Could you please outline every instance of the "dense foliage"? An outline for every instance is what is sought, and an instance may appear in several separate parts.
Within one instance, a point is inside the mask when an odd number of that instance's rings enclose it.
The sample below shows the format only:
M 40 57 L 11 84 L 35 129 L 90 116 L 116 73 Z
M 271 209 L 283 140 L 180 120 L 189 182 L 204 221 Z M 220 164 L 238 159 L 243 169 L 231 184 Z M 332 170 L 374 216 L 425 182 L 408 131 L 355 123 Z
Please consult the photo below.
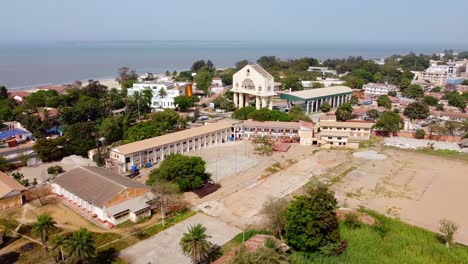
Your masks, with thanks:
M 402 119 L 399 114 L 391 111 L 384 111 L 380 116 L 374 128 L 375 129 L 388 133 L 393 133 L 399 131 L 401 128 L 403 120 Z
M 412 119 L 424 119 L 429 116 L 430 112 L 428 107 L 425 103 L 421 102 L 415 102 L 411 103 L 406 107 L 404 111 L 404 115 Z
M 205 173 L 206 165 L 202 158 L 194 156 L 186 156 L 178 154 L 172 154 L 165 157 L 159 167 L 151 171 L 148 179 L 145 183 L 151 187 L 156 180 L 164 180 L 176 183 L 181 191 L 188 191 L 200 188 L 205 181 L 209 179 L 209 175 Z
M 338 227 L 338 222 L 335 211 L 337 203 L 333 193 L 325 186 L 321 185 L 310 190 L 304 195 L 295 197 L 288 207 L 286 216 L 285 237 L 289 246 L 298 251 L 311 252 L 316 252 L 321 250 L 331 244 L 335 244 L 340 242 L 340 235 Z
M 308 122 L 312 122 L 311 120 L 299 106 L 294 106 L 290 109 L 288 113 L 283 112 L 279 110 L 270 110 L 267 108 L 263 108 L 259 110 L 256 110 L 255 107 L 248 106 L 248 107 L 239 108 L 233 112 L 232 117 L 236 119 L 243 120 L 251 119 L 257 121 L 278 121 L 289 122 L 291 121 L 296 122 L 300 120 Z

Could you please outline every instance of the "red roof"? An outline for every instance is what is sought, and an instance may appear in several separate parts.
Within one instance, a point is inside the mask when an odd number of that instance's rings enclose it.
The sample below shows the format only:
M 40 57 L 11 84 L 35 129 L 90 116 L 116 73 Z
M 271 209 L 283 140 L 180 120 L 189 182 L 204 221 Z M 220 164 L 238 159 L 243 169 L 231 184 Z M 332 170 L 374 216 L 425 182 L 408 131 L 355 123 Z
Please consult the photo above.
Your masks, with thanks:
M 11 97 L 19 96 L 20 97 L 24 97 L 22 98 L 29 96 L 31 93 L 24 91 L 12 91 L 10 92 L 9 90 L 8 95 Z

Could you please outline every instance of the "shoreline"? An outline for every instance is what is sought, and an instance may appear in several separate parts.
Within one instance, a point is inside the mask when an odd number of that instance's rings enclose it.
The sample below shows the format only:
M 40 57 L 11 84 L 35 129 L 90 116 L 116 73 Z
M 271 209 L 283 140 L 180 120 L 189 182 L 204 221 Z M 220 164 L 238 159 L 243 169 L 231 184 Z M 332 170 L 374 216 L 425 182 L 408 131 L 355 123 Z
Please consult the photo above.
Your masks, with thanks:
M 37 88 L 41 86 L 56 86 L 63 85 L 72 84 L 76 81 L 80 81 L 84 84 L 91 80 L 99 81 L 102 84 L 108 86 L 108 88 L 112 89 L 113 88 L 121 88 L 115 80 L 115 77 L 102 77 L 100 78 L 91 78 L 84 80 L 79 80 L 60 82 L 53 82 L 23 86 L 11 87 L 7 87 L 8 91 L 23 91 L 32 93 L 38 90 Z

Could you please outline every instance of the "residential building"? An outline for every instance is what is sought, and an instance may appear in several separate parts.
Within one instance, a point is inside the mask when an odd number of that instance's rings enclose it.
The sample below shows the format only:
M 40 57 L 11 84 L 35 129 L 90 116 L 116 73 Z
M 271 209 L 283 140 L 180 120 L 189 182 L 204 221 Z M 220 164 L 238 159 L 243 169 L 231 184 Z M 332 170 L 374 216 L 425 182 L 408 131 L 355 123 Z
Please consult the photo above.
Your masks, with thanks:
M 383 58 L 379 59 L 377 59 L 371 60 L 376 64 L 381 65 L 385 65 L 385 59 Z
M 233 87 L 231 91 L 234 93 L 233 98 L 235 106 L 241 108 L 249 105 L 250 97 L 254 97 L 255 101 L 256 109 L 259 109 L 267 107 L 272 110 L 272 97 L 277 95 L 274 91 L 274 77 L 270 74 L 258 64 L 249 64 L 244 67 L 233 75 Z
M 146 89 L 151 89 L 152 93 L 151 108 L 155 109 L 160 108 L 169 108 L 173 109 L 177 107 L 174 103 L 174 98 L 181 95 L 185 95 L 185 86 L 176 86 L 176 84 L 172 82 L 163 82 L 159 81 L 155 82 L 151 81 L 144 81 L 146 82 L 136 83 L 132 87 L 127 90 L 128 95 L 132 96 L 137 92 L 141 94 Z M 164 90 L 166 95 L 164 97 L 160 96 L 160 90 Z
M 83 166 L 74 168 L 58 176 L 52 183 L 52 192 L 59 196 L 64 203 L 73 209 L 78 210 L 81 214 L 106 226 L 111 227 L 129 220 L 135 222 L 139 219 L 151 215 L 151 208 L 150 203 L 153 197 L 148 186 L 112 172 L 104 168 L 87 166 Z
M 335 122 L 330 121 L 326 122 L 320 122 L 320 139 L 324 142 L 330 146 L 336 147 L 340 147 L 359 148 L 359 141 L 366 140 L 370 139 L 372 127 L 373 127 L 374 123 L 360 122 Z
M 217 123 L 210 123 L 202 126 L 184 130 L 164 135 L 115 147 L 110 150 L 110 158 L 107 163 L 108 166 L 117 166 L 120 172 L 124 172 L 141 167 L 147 166 L 151 166 L 163 160 L 168 154 L 186 154 L 198 150 L 226 142 L 233 136 L 232 131 L 232 123 L 228 122 L 219 122 Z
M 35 88 L 38 90 L 55 90 L 60 95 L 66 94 L 68 89 L 70 89 L 70 86 L 64 85 L 46 85 L 44 86 L 39 86 Z
M 27 97 L 31 94 L 30 92 L 22 91 L 8 91 L 8 96 L 13 99 L 18 103 L 21 104 L 25 102 L 26 98 Z
M 368 83 L 363 86 L 364 94 L 364 96 L 377 97 L 382 95 L 386 95 L 391 91 L 397 91 L 398 89 L 399 88 L 395 85 L 386 83 Z
M 429 67 L 426 71 L 426 72 L 441 73 L 447 73 L 448 77 L 456 77 L 458 74 L 457 68 L 455 65 L 439 64 L 441 62 L 435 61 L 431 61 L 431 65 Z
M 219 77 L 216 77 L 212 78 L 212 85 L 215 86 L 222 87 L 223 85 L 222 79 Z
M 13 139 L 18 143 L 22 143 L 26 141 L 27 140 L 32 138 L 32 134 L 23 127 L 20 122 L 14 121 L 12 122 L 5 122 L 4 124 L 6 125 L 7 129 L 3 131 L 0 131 L 0 142 L 3 142 L 7 140 Z
M 293 102 L 294 104 L 302 107 L 307 113 L 311 113 L 320 111 L 319 107 L 323 102 L 328 102 L 332 108 L 336 108 L 340 106 L 345 102 L 349 101 L 353 92 L 351 88 L 344 86 L 334 86 L 327 88 L 321 88 L 285 93 L 280 94 L 280 98 L 287 100 L 289 105 Z
M 337 75 L 337 71 L 335 70 L 331 70 L 327 68 L 329 67 L 320 67 L 310 66 L 308 69 L 308 71 L 313 72 L 319 72 L 323 75 L 328 74 Z
M 417 72 L 414 78 L 417 81 L 427 83 L 431 83 L 439 86 L 443 86 L 447 83 L 448 79 L 448 73 L 446 72 L 439 72 L 423 71 L 421 72 Z
M 312 88 L 315 83 L 318 83 L 322 85 L 320 86 L 327 87 L 343 85 L 345 82 L 345 81 L 335 78 L 324 78 L 314 81 L 301 81 L 301 85 L 302 84 L 304 88 Z
M 24 202 L 23 192 L 27 189 L 10 176 L 5 173 L 0 171 L 0 211 L 5 209 L 21 207 Z

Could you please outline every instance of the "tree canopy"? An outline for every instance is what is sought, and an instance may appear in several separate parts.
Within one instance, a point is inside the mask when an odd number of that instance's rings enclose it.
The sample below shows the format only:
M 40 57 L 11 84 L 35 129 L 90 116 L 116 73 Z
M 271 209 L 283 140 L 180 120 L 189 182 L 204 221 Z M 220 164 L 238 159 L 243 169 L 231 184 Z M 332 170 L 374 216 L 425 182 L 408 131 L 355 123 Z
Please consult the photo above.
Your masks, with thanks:
M 390 111 L 384 111 L 380 116 L 380 117 L 374 127 L 374 128 L 387 133 L 391 133 L 399 131 L 401 127 L 403 121 L 398 113 L 397 113 Z
M 424 103 L 420 102 L 415 102 L 411 103 L 406 107 L 404 111 L 404 115 L 412 119 L 424 119 L 428 117 L 430 113 L 428 106 Z
M 151 171 L 148 179 L 145 183 L 151 187 L 156 180 L 160 180 L 169 181 L 177 184 L 181 191 L 188 191 L 200 188 L 209 177 L 208 173 L 205 173 L 206 165 L 202 158 L 194 156 L 186 156 L 178 154 L 172 154 L 165 157 L 159 167 Z
M 377 98 L 377 103 L 379 107 L 384 107 L 388 109 L 391 109 L 392 103 L 388 96 L 386 95 L 382 95 Z
M 316 252 L 329 245 L 338 243 L 340 240 L 340 236 L 338 222 L 336 215 L 337 202 L 332 192 L 325 185 L 319 185 L 318 187 L 311 189 L 304 195 L 295 197 L 288 207 L 286 215 L 285 237 L 288 244 L 294 249 L 298 251 L 311 252 Z

